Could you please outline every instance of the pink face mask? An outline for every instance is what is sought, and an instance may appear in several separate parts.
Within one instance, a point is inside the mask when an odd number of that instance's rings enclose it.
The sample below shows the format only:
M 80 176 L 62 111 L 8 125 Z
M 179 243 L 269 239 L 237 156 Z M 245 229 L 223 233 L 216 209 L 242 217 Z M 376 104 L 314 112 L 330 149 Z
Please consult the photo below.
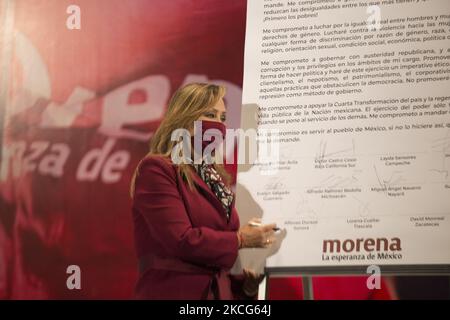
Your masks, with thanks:
M 202 148 L 201 150 L 203 155 L 205 148 L 215 140 L 218 134 L 217 131 L 219 131 L 222 137 L 222 141 L 224 141 L 226 136 L 226 126 L 221 122 L 206 120 L 200 120 L 196 121 L 194 130 L 195 134 L 191 138 L 192 145 L 195 147 L 194 142 L 195 139 L 199 139 L 203 142 L 201 144 Z M 197 136 L 196 132 L 200 132 L 200 121 L 201 123 L 201 136 Z M 215 130 L 211 130 L 207 132 L 210 129 L 217 129 Z

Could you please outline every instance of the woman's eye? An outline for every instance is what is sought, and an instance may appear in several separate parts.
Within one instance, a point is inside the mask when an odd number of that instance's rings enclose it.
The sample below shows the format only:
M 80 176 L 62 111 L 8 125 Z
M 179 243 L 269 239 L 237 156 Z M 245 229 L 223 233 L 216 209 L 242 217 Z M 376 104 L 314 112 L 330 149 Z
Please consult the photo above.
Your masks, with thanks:
M 211 113 L 209 113 L 205 115 L 206 117 L 213 118 L 215 117 L 215 115 Z
M 226 121 L 226 117 L 221 117 L 221 121 L 224 122 Z

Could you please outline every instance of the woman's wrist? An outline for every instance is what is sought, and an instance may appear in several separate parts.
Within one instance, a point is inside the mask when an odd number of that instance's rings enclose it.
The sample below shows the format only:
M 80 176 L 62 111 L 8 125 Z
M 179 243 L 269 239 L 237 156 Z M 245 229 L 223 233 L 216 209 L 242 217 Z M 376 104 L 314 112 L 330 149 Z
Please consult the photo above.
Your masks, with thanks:
M 238 244 L 238 248 L 240 249 L 244 247 L 244 241 L 242 233 L 239 231 L 237 231 Z

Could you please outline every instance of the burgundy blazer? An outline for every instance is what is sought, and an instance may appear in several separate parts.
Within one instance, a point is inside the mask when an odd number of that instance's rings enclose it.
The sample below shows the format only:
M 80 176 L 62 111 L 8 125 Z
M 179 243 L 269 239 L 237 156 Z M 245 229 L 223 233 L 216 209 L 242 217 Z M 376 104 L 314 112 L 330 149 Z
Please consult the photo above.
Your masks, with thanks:
M 140 275 L 135 288 L 135 294 L 137 299 L 248 299 L 242 291 L 243 277 L 229 275 L 229 270 L 234 264 L 238 254 L 238 241 L 236 232 L 239 228 L 239 218 L 233 202 L 229 222 L 220 201 L 192 167 L 193 176 L 198 192 L 190 190 L 169 158 L 152 155 L 144 158 L 140 165 L 135 183 L 135 191 L 132 208 L 136 251 L 140 264 Z

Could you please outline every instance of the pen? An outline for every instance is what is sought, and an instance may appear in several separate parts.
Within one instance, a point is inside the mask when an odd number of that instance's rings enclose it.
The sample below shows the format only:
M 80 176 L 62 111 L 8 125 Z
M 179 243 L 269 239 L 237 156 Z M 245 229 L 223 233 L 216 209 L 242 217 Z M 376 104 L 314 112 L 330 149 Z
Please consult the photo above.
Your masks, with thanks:
M 249 225 L 256 227 L 261 227 L 262 225 L 263 224 L 259 223 L 251 221 L 250 223 L 249 221 Z M 276 227 L 271 230 L 275 231 L 279 231 L 281 229 L 277 227 Z

